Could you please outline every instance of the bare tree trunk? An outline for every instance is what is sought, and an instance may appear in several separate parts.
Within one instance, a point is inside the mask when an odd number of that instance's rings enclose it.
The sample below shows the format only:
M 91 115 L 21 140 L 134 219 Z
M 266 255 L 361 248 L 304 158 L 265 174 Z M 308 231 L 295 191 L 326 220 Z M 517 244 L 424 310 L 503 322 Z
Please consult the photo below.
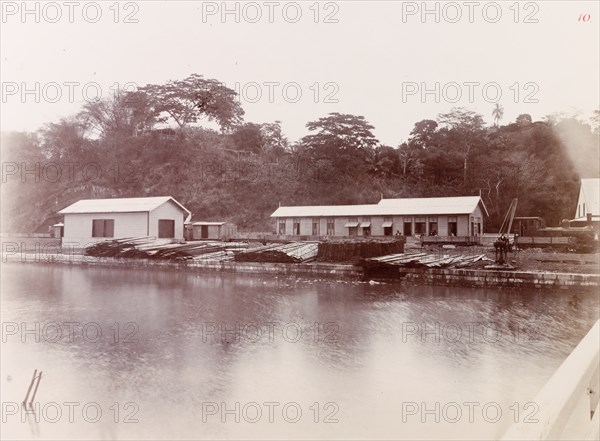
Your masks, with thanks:
M 467 180 L 468 160 L 468 156 L 470 152 L 471 147 L 468 143 L 467 146 L 464 158 L 464 162 L 463 179 L 463 185 L 466 186 L 467 184 Z

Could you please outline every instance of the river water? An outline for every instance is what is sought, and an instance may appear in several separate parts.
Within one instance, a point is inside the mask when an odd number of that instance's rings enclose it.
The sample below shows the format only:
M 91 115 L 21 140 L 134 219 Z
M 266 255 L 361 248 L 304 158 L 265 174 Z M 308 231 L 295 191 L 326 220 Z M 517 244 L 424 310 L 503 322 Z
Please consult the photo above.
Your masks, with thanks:
M 574 289 L 518 291 L 430 287 L 210 273 L 196 274 L 173 271 L 130 270 L 54 265 L 6 264 L 2 266 L 2 355 L 1 360 L 2 438 L 13 439 L 497 439 L 513 420 L 534 420 L 539 408 L 532 398 L 599 317 L 599 293 Z M 35 369 L 43 371 L 33 410 L 27 412 L 21 405 Z

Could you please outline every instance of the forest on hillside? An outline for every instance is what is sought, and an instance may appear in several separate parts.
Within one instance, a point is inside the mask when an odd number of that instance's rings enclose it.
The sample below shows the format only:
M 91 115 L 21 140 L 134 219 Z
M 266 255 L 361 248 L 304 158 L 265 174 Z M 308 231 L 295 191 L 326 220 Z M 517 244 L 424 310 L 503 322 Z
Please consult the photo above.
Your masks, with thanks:
M 3 132 L 1 142 L 2 168 L 2 232 L 47 232 L 49 226 L 61 219 L 55 212 L 80 199 L 171 195 L 193 212 L 195 220 L 224 220 L 236 223 L 242 231 L 273 231 L 269 215 L 280 205 L 376 203 L 380 198 L 476 195 L 481 194 L 490 214 L 485 231 L 495 232 L 514 197 L 519 199 L 517 216 L 542 216 L 550 226 L 573 217 L 579 189 L 579 178 L 600 176 L 598 110 L 589 121 L 575 115 L 553 114 L 535 122 L 528 113 L 502 125 L 503 111 L 499 104 L 493 109 L 494 125 L 486 126 L 483 116 L 465 108 L 454 108 L 431 119 L 416 121 L 410 134 L 397 134 L 407 140 L 394 146 L 382 145 L 373 134 L 374 128 L 362 115 L 331 113 L 306 124 L 308 134 L 296 142 L 289 142 L 278 121 L 263 123 L 244 122 L 244 112 L 234 92 L 219 82 L 195 74 L 185 79 L 140 88 L 134 92 L 123 91 L 110 98 L 85 103 L 78 114 L 48 124 L 33 133 Z M 207 121 L 219 129 L 205 127 Z

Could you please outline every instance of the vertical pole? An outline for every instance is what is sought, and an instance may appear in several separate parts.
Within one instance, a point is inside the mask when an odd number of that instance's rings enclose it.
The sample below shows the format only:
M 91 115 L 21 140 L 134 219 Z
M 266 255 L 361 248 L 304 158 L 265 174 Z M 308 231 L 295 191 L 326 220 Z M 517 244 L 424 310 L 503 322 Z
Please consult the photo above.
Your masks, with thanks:
M 37 382 L 31 399 L 30 404 L 31 404 L 34 402 L 35 396 L 37 392 L 42 376 L 42 372 L 41 370 L 37 378 Z
M 35 369 L 34 372 L 33 376 L 28 389 L 27 392 L 25 399 L 24 398 L 23 403 L 26 403 L 28 399 L 30 393 L 37 373 L 37 369 Z

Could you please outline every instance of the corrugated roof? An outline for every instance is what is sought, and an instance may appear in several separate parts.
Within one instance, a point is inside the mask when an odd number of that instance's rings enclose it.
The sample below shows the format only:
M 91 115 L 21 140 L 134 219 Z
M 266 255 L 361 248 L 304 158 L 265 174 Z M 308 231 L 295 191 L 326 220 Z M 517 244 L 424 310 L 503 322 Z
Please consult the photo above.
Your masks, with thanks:
M 177 201 L 173 198 L 169 196 L 163 196 L 161 197 L 122 198 L 100 199 L 88 199 L 80 200 L 59 211 L 58 214 L 72 214 L 95 213 L 135 212 L 149 212 L 169 201 L 174 201 L 185 213 L 191 213 Z
M 581 192 L 583 192 L 583 199 L 586 204 L 586 212 L 596 215 L 600 214 L 600 178 L 586 178 L 581 180 Z
M 296 217 L 347 216 L 351 217 L 364 216 L 409 215 L 433 215 L 456 214 L 471 214 L 480 202 L 486 215 L 488 211 L 479 196 L 468 196 L 462 197 L 420 198 L 388 199 L 382 199 L 378 204 L 356 205 L 303 206 L 297 206 L 279 207 L 270 217 Z

